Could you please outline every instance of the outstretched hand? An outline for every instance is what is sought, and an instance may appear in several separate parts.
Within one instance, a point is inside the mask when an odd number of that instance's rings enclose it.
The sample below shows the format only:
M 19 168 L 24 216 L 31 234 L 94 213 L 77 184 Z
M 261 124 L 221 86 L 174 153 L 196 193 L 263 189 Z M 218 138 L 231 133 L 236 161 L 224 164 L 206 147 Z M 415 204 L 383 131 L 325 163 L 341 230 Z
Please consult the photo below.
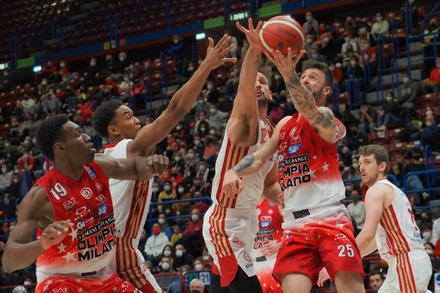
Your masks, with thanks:
M 293 53 L 291 48 L 289 46 L 287 56 L 285 56 L 278 50 L 271 50 L 269 53 L 265 52 L 265 54 L 272 63 L 276 65 L 277 68 L 280 73 L 284 78 L 292 76 L 299 61 L 306 52 L 306 50 L 302 50 L 295 56 L 293 56 Z
M 208 65 L 210 69 L 214 69 L 226 63 L 235 63 L 238 59 L 234 57 L 232 58 L 224 56 L 233 49 L 234 45 L 230 43 L 231 37 L 226 34 L 218 41 L 217 45 L 214 45 L 214 41 L 210 36 L 208 39 L 208 46 L 207 53 L 206 57 L 203 62 Z
M 259 34 L 260 33 L 263 22 L 261 21 L 258 22 L 256 27 L 254 29 L 253 23 L 251 18 L 249 18 L 248 21 L 248 30 L 244 27 L 238 22 L 236 22 L 236 24 L 237 28 L 245 34 L 247 39 L 250 46 L 259 47 L 260 47 L 260 43 Z

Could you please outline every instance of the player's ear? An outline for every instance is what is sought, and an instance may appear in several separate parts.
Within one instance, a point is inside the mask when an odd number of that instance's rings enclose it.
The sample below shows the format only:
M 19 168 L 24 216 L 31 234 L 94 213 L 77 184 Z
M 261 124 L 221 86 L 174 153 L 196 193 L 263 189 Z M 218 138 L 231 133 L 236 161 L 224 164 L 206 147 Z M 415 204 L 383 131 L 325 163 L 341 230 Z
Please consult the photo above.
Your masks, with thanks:
M 114 136 L 119 136 L 120 134 L 120 132 L 117 126 L 113 125 L 109 125 L 107 130 L 109 134 L 109 136 L 116 137 Z
M 65 150 L 65 146 L 64 143 L 60 142 L 56 142 L 54 145 L 53 150 L 54 148 L 54 152 L 60 151 L 64 151 Z
M 331 92 L 332 90 L 333 89 L 329 86 L 325 86 L 323 90 L 323 93 L 326 98 Z

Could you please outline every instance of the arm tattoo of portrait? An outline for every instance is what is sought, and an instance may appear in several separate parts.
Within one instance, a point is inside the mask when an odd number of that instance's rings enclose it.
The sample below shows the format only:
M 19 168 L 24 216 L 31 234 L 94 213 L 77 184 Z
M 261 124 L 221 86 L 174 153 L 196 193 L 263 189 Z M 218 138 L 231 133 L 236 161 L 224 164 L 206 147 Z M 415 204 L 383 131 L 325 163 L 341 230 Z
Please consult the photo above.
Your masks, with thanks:
M 334 115 L 332 111 L 329 108 L 325 107 L 319 107 L 318 113 L 316 119 L 314 123 L 316 125 L 320 125 L 324 128 L 328 129 L 329 128 L 334 128 L 336 124 L 335 125 Z
M 231 169 L 237 173 L 244 169 L 245 169 L 251 166 L 255 159 L 255 156 L 251 154 L 246 156 L 245 156 L 240 162 Z
M 314 100 L 313 96 L 310 91 L 303 87 L 299 78 L 295 71 L 293 75 L 293 76 L 290 77 L 286 84 L 289 93 L 292 101 L 295 107 L 299 112 L 306 108 L 311 106 L 313 104 Z

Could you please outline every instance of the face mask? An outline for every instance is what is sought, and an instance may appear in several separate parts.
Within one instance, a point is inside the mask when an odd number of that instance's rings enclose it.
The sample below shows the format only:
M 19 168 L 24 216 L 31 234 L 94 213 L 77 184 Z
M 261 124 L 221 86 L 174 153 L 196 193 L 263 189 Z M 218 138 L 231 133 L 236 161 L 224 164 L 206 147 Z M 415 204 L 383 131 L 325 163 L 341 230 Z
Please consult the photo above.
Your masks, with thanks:
M 23 157 L 26 161 L 29 157 L 29 155 L 28 154 L 24 154 Z
M 175 156 L 175 160 L 178 161 L 181 159 L 180 156 Z M 176 175 L 178 174 L 176 173 L 175 173 Z
M 199 120 L 205 120 L 206 118 L 206 116 L 199 116 Z
M 161 267 L 163 271 L 168 271 L 170 268 L 170 264 L 168 263 L 163 263 L 162 262 Z
M 194 158 L 194 154 L 192 153 L 188 153 L 187 156 L 188 159 L 190 159 Z
M 376 17 L 376 19 L 378 22 L 382 21 L 382 17 Z
M 164 186 L 164 190 L 168 192 L 171 190 L 171 187 L 167 185 L 168 186 Z
M 310 44 L 313 42 L 313 39 L 309 38 L 307 38 L 306 41 L 309 45 Z
M 335 68 L 335 66 L 329 66 L 329 67 L 332 72 Z
M 199 168 L 200 171 L 203 171 L 207 168 L 203 165 L 200 165 Z
M 152 229 L 152 231 L 154 235 L 158 235 L 160 232 L 160 228 L 155 227 L 155 228 Z
M 215 130 L 211 130 L 208 132 L 212 135 L 213 135 L 217 132 Z
M 185 192 L 184 191 L 184 188 L 178 188 L 178 192 L 181 193 Z
M 306 16 L 306 20 L 309 21 L 313 20 L 312 19 L 312 16 Z
M 205 127 L 201 127 L 200 129 L 202 132 L 206 131 L 206 128 Z
M 324 40 L 323 41 L 327 43 L 329 40 L 329 39 L 330 38 L 326 37 L 322 39 Z
M 312 58 L 315 59 L 319 58 L 318 57 L 318 54 L 312 54 Z
M 347 185 L 346 188 L 347 191 L 352 191 L 353 190 L 353 186 L 351 185 Z
M 216 109 L 212 108 L 210 109 L 210 113 L 215 113 L 216 111 Z
M 47 81 L 43 81 L 42 84 L 43 85 L 47 85 Z
M 19 179 L 14 179 L 13 181 L 16 185 L 19 181 Z
M 199 271 L 203 269 L 203 268 L 202 264 L 198 264 L 200 263 L 197 264 L 194 266 L 195 270 Z
M 163 218 L 159 218 L 158 221 L 159 224 L 164 224 L 165 223 L 165 219 Z
M 171 251 L 169 250 L 165 250 L 164 252 L 164 256 L 171 256 Z
M 422 237 L 425 239 L 429 239 L 431 236 L 431 232 L 430 231 L 426 231 L 422 233 Z
M 4 146 L 7 147 L 11 144 L 8 143 L 5 143 Z
M 211 84 L 208 84 L 207 87 L 208 90 L 211 90 L 215 87 Z
M 178 44 L 179 42 L 179 40 L 177 39 L 175 39 L 173 40 L 174 44 Z
M 351 66 L 354 66 L 352 67 L 356 66 L 356 61 L 350 61 Z
M 166 209 L 165 212 L 167 214 L 168 214 L 172 211 L 170 209 Z
M 158 192 L 159 190 L 159 188 L 157 187 L 153 187 L 152 190 L 154 192 Z
M 368 44 L 364 44 L 363 47 L 364 50 L 366 50 L 370 47 L 369 46 Z
M 408 1 L 411 6 L 415 1 L 416 0 L 414 0 L 410 0 Z
M 352 167 L 357 170 L 359 168 L 359 164 L 358 163 L 354 163 L 353 162 Z
M 25 286 L 29 286 L 33 283 L 30 281 L 24 281 L 23 285 L 24 284 Z
M 194 67 L 188 67 L 188 71 L 193 71 L 194 69 Z
M 200 141 L 199 140 L 195 140 L 194 143 L 195 145 L 199 145 L 200 143 Z M 5 145 L 6 147 L 6 144 Z
M 177 257 L 182 257 L 183 255 L 183 251 L 181 250 L 176 250 L 175 254 L 176 254 Z
M 91 62 L 90 65 L 92 67 L 94 67 L 96 64 L 97 63 Z
M 191 217 L 192 221 L 195 221 L 193 222 L 198 221 L 199 217 L 200 216 L 196 214 L 192 214 Z
M 179 124 L 177 127 L 176 125 L 176 130 L 178 130 L 178 131 L 182 129 L 182 128 Z
M 431 254 L 433 254 L 433 250 L 431 249 L 425 249 L 426 253 Z
M 409 80 L 409 78 L 407 77 L 405 77 L 402 79 L 403 83 L 407 83 Z

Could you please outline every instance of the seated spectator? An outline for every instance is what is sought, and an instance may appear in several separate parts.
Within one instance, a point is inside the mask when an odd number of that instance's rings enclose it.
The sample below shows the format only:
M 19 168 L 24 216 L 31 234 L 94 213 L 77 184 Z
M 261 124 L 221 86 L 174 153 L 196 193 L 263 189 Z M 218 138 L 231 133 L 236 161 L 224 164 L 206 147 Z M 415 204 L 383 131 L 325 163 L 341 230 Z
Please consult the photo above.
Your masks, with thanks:
M 175 246 L 175 256 L 173 260 L 173 270 L 178 271 L 181 266 L 186 265 L 192 266 L 194 261 L 194 256 L 187 252 L 185 248 L 182 243 L 177 243 Z
M 173 232 L 170 238 L 170 244 L 172 245 L 176 245 L 178 242 L 183 236 L 180 226 L 176 224 L 176 225 L 173 226 Z
M 160 227 L 158 223 L 154 223 L 153 226 L 152 230 L 152 234 L 147 240 L 144 250 L 146 260 L 152 261 L 155 265 L 159 262 L 164 248 L 169 242 L 169 238 L 164 234 L 166 233 L 160 232 Z
M 423 93 L 424 94 L 433 93 L 431 92 L 438 93 L 440 90 L 440 57 L 436 57 L 436 67 L 431 70 L 429 78 L 424 80 L 421 85 L 421 89 Z
M 400 114 L 400 109 L 399 105 L 393 96 L 392 92 L 386 92 L 386 98 L 384 101 L 383 106 L 379 107 L 377 118 L 377 127 L 373 130 L 380 131 L 385 131 L 389 128 L 393 126 L 395 127 L 399 126 L 400 118 L 399 120 Z
M 176 193 L 174 189 L 172 189 L 172 186 L 170 181 L 166 181 L 164 185 L 163 186 L 163 191 L 159 193 L 158 200 L 158 202 L 163 202 L 173 200 L 177 199 L 176 198 Z M 159 205 L 158 208 L 160 211 L 164 209 L 162 205 Z
M 425 126 L 422 131 L 421 138 L 421 140 L 423 147 L 430 145 L 432 149 L 432 151 L 436 152 L 440 152 L 440 126 L 435 123 L 435 119 L 434 115 L 430 114 L 429 114 L 425 116 Z
M 420 225 L 420 230 L 422 237 L 423 244 L 428 243 L 426 242 L 435 243 L 437 242 L 437 239 L 433 239 L 432 228 L 432 224 L 425 223 Z
M 409 192 L 414 194 L 414 201 L 417 207 L 422 204 L 426 204 L 429 199 L 429 193 L 425 192 L 419 192 L 424 189 L 424 185 L 425 183 L 421 180 L 425 178 L 418 175 L 412 175 L 407 177 L 406 186 L 404 186 Z M 402 172 L 404 175 L 411 172 L 415 172 L 422 171 L 426 170 L 426 166 L 423 163 L 423 158 L 419 152 L 413 151 L 415 152 L 410 153 L 407 155 L 410 162 L 409 164 L 406 164 Z M 412 192 L 413 189 L 416 192 Z
M 430 257 L 432 265 L 433 270 L 433 274 L 439 270 L 440 268 L 440 260 L 436 254 L 436 250 L 434 244 L 430 242 L 426 242 L 424 245 L 425 250 L 428 254 Z
M 360 114 L 359 120 L 360 124 L 359 125 L 359 129 L 361 133 L 373 132 L 375 125 L 376 118 L 377 112 L 376 114 L 376 109 L 365 102 L 362 102 L 359 111 L 359 116 Z
M 202 253 L 204 242 L 202 235 L 203 218 L 200 213 L 201 212 L 197 208 L 193 208 L 190 212 L 190 220 L 187 226 L 183 232 L 182 242 L 184 246 L 188 252 L 195 256 L 200 256 Z
M 369 292 L 378 292 L 383 283 L 385 279 L 385 278 L 382 272 L 378 271 L 373 271 L 369 276 L 369 284 L 371 291 Z
M 308 11 L 306 13 L 305 19 L 306 17 L 306 21 L 303 25 L 303 29 L 305 34 L 311 35 L 313 40 L 316 40 L 319 34 L 319 23 L 313 16 L 312 12 Z
M 347 209 L 351 217 L 355 220 L 357 228 L 361 230 L 363 228 L 365 220 L 366 213 L 365 206 L 363 201 L 360 201 L 360 197 L 359 193 L 357 189 L 353 189 L 350 194 L 352 201 L 349 205 L 348 203 Z
M 376 41 L 378 41 L 378 38 L 382 37 L 384 38 L 388 38 L 389 36 L 389 24 L 387 20 L 383 19 L 383 17 L 381 13 L 377 13 L 376 16 L 376 22 L 374 22 L 371 29 L 371 33 Z
M 28 291 L 25 287 L 20 285 L 20 286 L 15 287 L 12 291 L 12 293 L 28 293 Z
M 417 81 L 411 80 L 410 81 L 409 76 L 407 72 L 406 72 L 402 74 L 402 84 L 399 85 L 398 92 L 397 101 L 399 105 L 403 108 L 405 112 L 409 113 L 413 112 L 417 101 L 418 95 L 418 90 L 419 84 Z
M 6 164 L 2 164 L 1 166 L 0 183 L 0 191 L 2 192 L 8 190 L 12 182 L 12 178 L 13 172 L 8 170 L 8 166 Z
M 160 273 L 170 273 L 175 271 L 172 268 L 172 258 L 169 256 L 163 256 L 159 264 Z
M 202 258 L 197 258 L 193 263 L 193 270 L 200 271 L 206 269 L 207 269 L 204 264 L 202 260 L 200 259 Z
M 165 235 L 169 238 L 170 238 L 172 233 L 172 229 L 170 227 L 167 221 L 167 217 L 165 213 L 159 213 L 158 218 L 158 223 L 160 226 L 160 228 L 161 232 L 165 233 Z
M 365 145 L 369 144 L 369 139 L 367 134 L 363 132 L 361 132 L 357 124 L 347 124 L 350 125 L 350 126 L 348 134 L 346 137 L 347 143 L 348 148 L 351 150 L 357 150 L 361 145 Z
M 343 55 L 350 52 L 352 53 L 356 53 L 359 52 L 359 48 L 357 43 L 355 39 L 352 38 L 352 34 L 350 32 L 346 31 L 345 31 L 343 35 L 344 37 L 344 43 L 342 44 L 341 51 L 342 55 Z

